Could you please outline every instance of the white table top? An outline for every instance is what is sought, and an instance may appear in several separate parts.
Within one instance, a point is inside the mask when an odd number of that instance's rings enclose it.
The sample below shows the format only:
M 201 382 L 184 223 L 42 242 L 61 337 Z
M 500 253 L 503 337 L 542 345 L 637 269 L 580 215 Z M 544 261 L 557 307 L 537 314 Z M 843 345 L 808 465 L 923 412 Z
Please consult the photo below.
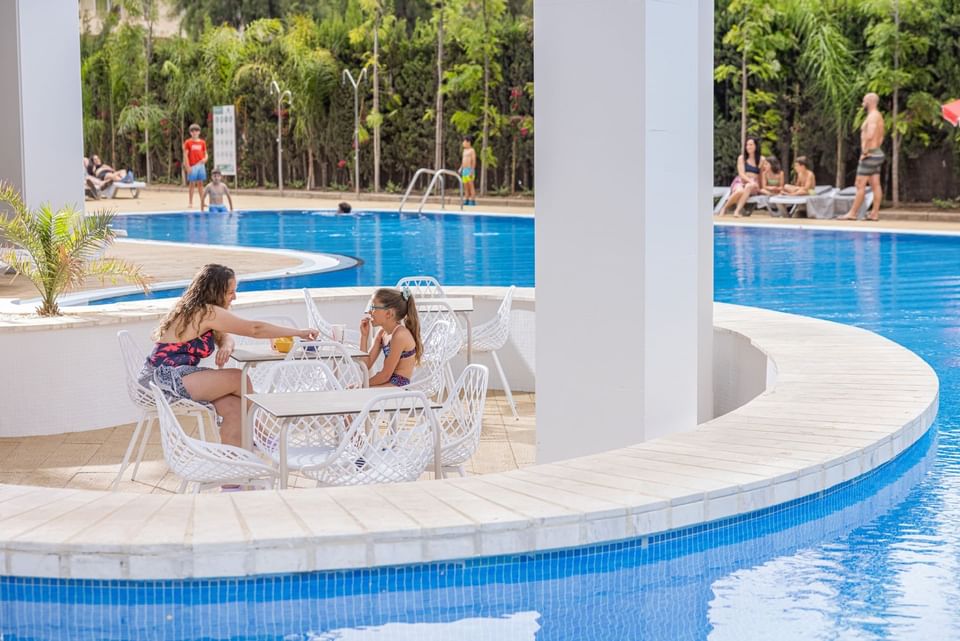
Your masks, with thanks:
M 249 394 L 247 398 L 257 405 L 278 418 L 284 418 L 306 416 L 316 416 L 359 413 L 369 401 L 380 396 L 401 391 L 396 388 L 364 388 L 360 389 L 314 392 L 264 393 Z M 429 400 L 430 407 L 436 409 L 441 407 L 441 403 Z
M 268 346 L 251 345 L 236 348 L 230 357 L 239 363 L 255 362 L 283 361 L 288 354 L 280 352 L 274 350 Z M 362 351 L 356 347 L 344 345 L 345 349 L 352 358 L 357 358 L 366 357 L 367 353 Z
M 417 308 L 422 309 L 430 307 L 432 303 L 436 303 L 440 302 L 448 304 L 453 312 L 472 312 L 474 309 L 473 297 L 423 297 L 415 299 Z

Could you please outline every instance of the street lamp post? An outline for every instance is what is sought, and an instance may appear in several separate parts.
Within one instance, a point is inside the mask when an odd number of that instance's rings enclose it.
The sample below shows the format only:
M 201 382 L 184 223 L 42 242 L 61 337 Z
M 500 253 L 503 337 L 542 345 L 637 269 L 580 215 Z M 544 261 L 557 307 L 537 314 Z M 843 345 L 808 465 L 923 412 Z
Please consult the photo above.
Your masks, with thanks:
M 282 164 L 282 104 L 285 98 L 289 107 L 292 106 L 292 94 L 290 90 L 281 91 L 280 87 L 276 81 L 272 79 L 270 89 L 271 95 L 276 94 L 277 98 L 278 131 L 277 138 L 278 162 L 278 186 L 281 194 L 283 191 Z
M 342 84 L 349 80 L 354 90 L 354 112 L 355 120 L 354 137 L 355 193 L 359 196 L 359 94 L 359 86 L 366 75 L 366 68 L 363 68 L 355 79 L 349 70 L 345 69 L 343 70 Z

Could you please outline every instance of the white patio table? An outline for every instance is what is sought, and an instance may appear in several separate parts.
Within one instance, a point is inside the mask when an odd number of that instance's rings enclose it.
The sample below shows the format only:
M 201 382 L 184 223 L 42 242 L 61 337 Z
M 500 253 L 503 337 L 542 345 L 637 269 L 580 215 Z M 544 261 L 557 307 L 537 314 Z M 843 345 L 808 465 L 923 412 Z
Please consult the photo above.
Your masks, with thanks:
M 250 401 L 277 418 L 293 418 L 307 416 L 322 416 L 352 414 L 359 414 L 368 402 L 382 395 L 396 393 L 399 388 L 387 387 L 310 392 L 258 393 L 247 395 Z M 288 487 L 287 428 L 285 423 L 281 428 L 279 443 L 279 475 L 281 490 Z M 440 433 L 434 433 L 434 468 L 435 478 L 441 478 Z M 430 400 L 430 408 L 435 410 L 443 406 L 438 402 Z

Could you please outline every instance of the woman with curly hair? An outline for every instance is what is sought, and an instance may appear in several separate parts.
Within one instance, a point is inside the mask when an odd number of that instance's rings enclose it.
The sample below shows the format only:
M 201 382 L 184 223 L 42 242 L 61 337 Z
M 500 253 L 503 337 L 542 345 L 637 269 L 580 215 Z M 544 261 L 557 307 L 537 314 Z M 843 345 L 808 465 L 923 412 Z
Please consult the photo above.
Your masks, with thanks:
M 294 336 L 311 341 L 319 335 L 316 329 L 300 329 L 275 325 L 260 321 L 244 320 L 228 310 L 236 295 L 237 283 L 233 269 L 217 264 L 207 264 L 199 271 L 178 302 L 164 318 L 153 334 L 156 345 L 148 357 L 140 374 L 140 382 L 145 385 L 154 382 L 168 397 L 189 399 L 212 407 L 221 418 L 220 436 L 223 443 L 241 446 L 240 404 L 241 370 L 237 368 L 223 369 L 235 347 L 231 334 L 260 338 Z M 198 366 L 201 360 L 215 352 L 216 369 Z

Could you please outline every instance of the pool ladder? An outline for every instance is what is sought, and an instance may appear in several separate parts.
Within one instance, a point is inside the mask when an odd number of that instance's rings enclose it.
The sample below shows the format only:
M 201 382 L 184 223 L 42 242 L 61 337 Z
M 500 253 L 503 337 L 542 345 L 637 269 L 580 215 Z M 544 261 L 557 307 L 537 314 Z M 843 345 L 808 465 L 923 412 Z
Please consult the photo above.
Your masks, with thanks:
M 460 205 L 460 210 L 463 211 L 464 201 L 464 188 L 462 179 L 460 175 L 454 171 L 445 169 L 435 170 L 427 168 L 420 168 L 416 172 L 411 180 L 398 208 L 398 212 L 401 212 L 418 180 L 421 175 L 432 175 L 430 182 L 420 201 L 417 213 L 421 213 L 425 203 L 439 179 L 440 181 L 441 209 L 445 209 L 445 194 L 443 177 L 448 175 L 457 179 L 459 185 Z

